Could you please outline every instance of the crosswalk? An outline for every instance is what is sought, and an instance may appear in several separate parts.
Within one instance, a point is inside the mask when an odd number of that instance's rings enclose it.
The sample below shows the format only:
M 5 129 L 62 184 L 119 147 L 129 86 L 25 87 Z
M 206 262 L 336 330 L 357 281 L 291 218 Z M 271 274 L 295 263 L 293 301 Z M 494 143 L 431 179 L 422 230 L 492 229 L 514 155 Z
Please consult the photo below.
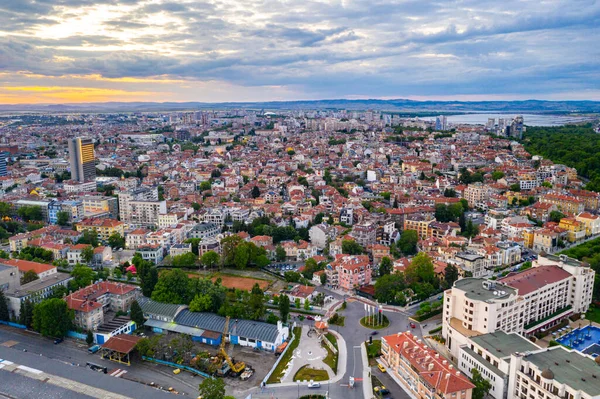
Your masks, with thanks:
M 114 377 L 120 378 L 121 377 L 126 373 L 127 373 L 127 370 L 117 369 L 116 369 L 112 371 L 108 374 Z

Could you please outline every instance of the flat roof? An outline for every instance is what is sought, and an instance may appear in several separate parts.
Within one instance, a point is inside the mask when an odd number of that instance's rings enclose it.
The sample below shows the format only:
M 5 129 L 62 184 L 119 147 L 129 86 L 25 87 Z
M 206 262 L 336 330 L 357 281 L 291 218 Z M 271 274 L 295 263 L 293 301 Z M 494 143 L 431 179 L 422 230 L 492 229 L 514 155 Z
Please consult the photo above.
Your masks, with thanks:
M 574 389 L 581 390 L 592 396 L 596 396 L 600 394 L 600 379 L 596 378 L 600 371 L 600 367 L 594 360 L 575 351 L 571 351 L 559 346 L 536 352 L 524 356 L 524 359 L 532 363 L 542 371 L 546 369 L 550 369 L 554 375 L 554 379 L 559 382 L 568 385 Z
M 461 348 L 463 351 L 483 365 L 493 373 L 504 378 L 507 375 L 504 373 L 490 362 L 485 359 L 467 346 Z
M 467 298 L 474 300 L 478 300 L 485 301 L 497 299 L 504 299 L 511 295 L 517 294 L 515 289 L 504 284 L 482 278 L 464 278 L 456 281 L 454 287 L 464 291 Z M 488 282 L 495 285 L 495 287 L 491 289 L 484 288 L 483 283 Z M 504 292 L 504 295 L 499 293 Z
M 494 355 L 500 358 L 507 357 L 516 352 L 521 352 L 534 351 L 540 348 L 523 337 L 515 333 L 508 334 L 499 330 L 495 332 L 472 337 L 471 340 Z
M 72 279 L 72 277 L 67 273 L 58 272 L 42 279 L 38 279 L 23 285 L 17 289 L 6 291 L 7 296 L 16 297 L 20 298 L 39 291 L 52 286 Z

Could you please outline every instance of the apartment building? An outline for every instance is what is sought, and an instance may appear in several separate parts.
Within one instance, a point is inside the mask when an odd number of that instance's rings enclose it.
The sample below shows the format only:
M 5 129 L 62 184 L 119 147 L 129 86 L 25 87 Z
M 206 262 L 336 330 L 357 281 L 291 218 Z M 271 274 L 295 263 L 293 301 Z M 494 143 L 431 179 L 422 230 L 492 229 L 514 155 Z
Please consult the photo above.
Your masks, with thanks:
M 141 289 L 136 286 L 105 281 L 96 283 L 81 289 L 65 297 L 68 307 L 75 312 L 74 324 L 82 329 L 94 331 L 104 322 L 104 314 L 109 311 L 118 312 L 118 311 L 127 312 L 130 307 L 132 302 L 141 296 Z
M 403 228 L 405 230 L 414 230 L 417 232 L 419 239 L 427 239 L 430 228 L 430 224 L 434 222 L 435 218 L 430 217 L 427 215 L 413 215 L 405 218 Z
M 592 236 L 600 234 L 600 217 L 592 214 L 588 212 L 584 212 L 576 215 L 576 220 L 583 224 L 585 227 L 586 236 Z
M 463 191 L 463 198 L 467 200 L 470 207 L 475 207 L 481 204 L 485 204 L 489 197 L 490 192 L 488 187 L 480 183 L 476 183 L 472 184 L 469 184 L 467 188 Z
M 470 273 L 474 277 L 483 277 L 488 275 L 492 272 L 486 269 L 489 263 L 484 256 L 477 254 L 463 252 L 456 254 L 455 258 L 458 263 L 463 270 Z
M 419 399 L 471 399 L 474 385 L 463 373 L 458 370 L 445 358 L 425 344 L 422 340 L 408 332 L 403 332 L 392 335 L 384 336 L 381 341 L 382 361 L 387 367 L 387 372 L 394 375 L 402 383 L 402 388 L 409 392 L 411 397 Z
M 193 228 L 189 231 L 188 236 L 190 238 L 198 238 L 203 240 L 213 238 L 217 236 L 221 231 L 221 227 L 217 224 L 210 222 L 201 222 L 193 226 Z
M 112 219 L 85 219 L 75 225 L 78 232 L 82 232 L 86 230 L 92 230 L 96 231 L 100 240 L 106 242 L 111 235 L 116 233 L 124 237 L 124 223 L 120 221 Z
M 575 218 L 562 218 L 559 223 L 559 227 L 567 231 L 567 240 L 572 243 L 583 240 L 586 235 L 586 225 Z
M 547 203 L 555 205 L 562 212 L 573 214 L 578 214 L 584 211 L 585 205 L 584 201 L 573 197 L 562 194 L 554 193 L 549 193 L 539 197 L 539 202 L 543 203 Z
M 558 257 L 550 255 L 538 257 L 531 268 L 519 273 L 512 273 L 497 281 L 488 280 L 483 278 L 466 278 L 456 281 L 453 287 L 444 293 L 443 329 L 442 333 L 448 347 L 453 356 L 458 358 L 460 346 L 465 344 L 469 337 L 501 331 L 508 333 L 514 332 L 528 336 L 542 329 L 553 326 L 573 314 L 586 312 L 591 302 L 595 272 L 587 264 L 562 255 Z
M 359 244 L 364 248 L 365 248 L 376 243 L 377 233 L 377 225 L 373 222 L 369 221 L 358 224 L 355 224 L 352 229 L 351 235 L 356 241 Z
M 533 232 L 533 245 L 532 249 L 537 252 L 542 253 L 554 253 L 558 249 L 558 245 L 560 237 L 559 233 L 551 229 L 538 229 Z
M 116 219 L 119 215 L 118 206 L 118 199 L 114 197 L 100 196 L 84 196 L 80 198 L 83 204 L 84 212 L 86 216 L 91 217 L 105 216 L 112 219 Z
M 335 260 L 327 265 L 325 269 L 327 277 L 327 285 L 330 287 L 350 291 L 357 287 L 370 284 L 371 280 L 372 270 L 370 261 L 368 255 L 345 255 L 337 255 Z
M 133 190 L 126 191 L 119 193 L 119 208 L 120 220 L 131 227 L 145 227 L 158 226 L 158 220 L 159 214 L 167 214 L 166 201 L 159 201 L 157 188 L 140 187 Z

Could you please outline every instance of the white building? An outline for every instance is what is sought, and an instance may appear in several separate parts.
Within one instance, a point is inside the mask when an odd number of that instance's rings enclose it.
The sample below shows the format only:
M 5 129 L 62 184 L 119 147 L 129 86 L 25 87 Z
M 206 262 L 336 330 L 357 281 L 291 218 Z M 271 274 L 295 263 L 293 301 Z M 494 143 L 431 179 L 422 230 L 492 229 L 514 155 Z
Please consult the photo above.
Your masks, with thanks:
M 514 332 L 528 336 L 538 331 L 555 325 L 572 314 L 586 312 L 591 302 L 595 272 L 586 264 L 569 258 L 563 255 L 559 257 L 548 255 L 534 262 L 533 267 L 519 273 L 512 273 L 497 281 L 488 280 L 483 278 L 466 278 L 456 281 L 453 287 L 444 293 L 444 305 L 442 334 L 450 351 L 454 357 L 459 357 L 459 347 L 466 344 L 469 337 L 501 331 L 508 333 Z

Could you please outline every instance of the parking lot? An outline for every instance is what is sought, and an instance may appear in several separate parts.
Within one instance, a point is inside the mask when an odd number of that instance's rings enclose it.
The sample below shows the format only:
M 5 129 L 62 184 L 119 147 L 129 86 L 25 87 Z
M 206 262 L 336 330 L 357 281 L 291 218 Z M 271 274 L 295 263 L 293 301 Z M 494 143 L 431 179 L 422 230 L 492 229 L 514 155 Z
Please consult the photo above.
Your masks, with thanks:
M 283 262 L 281 263 L 274 263 L 267 266 L 267 269 L 273 272 L 283 274 L 288 271 L 297 271 L 302 265 L 302 263 L 287 263 Z

